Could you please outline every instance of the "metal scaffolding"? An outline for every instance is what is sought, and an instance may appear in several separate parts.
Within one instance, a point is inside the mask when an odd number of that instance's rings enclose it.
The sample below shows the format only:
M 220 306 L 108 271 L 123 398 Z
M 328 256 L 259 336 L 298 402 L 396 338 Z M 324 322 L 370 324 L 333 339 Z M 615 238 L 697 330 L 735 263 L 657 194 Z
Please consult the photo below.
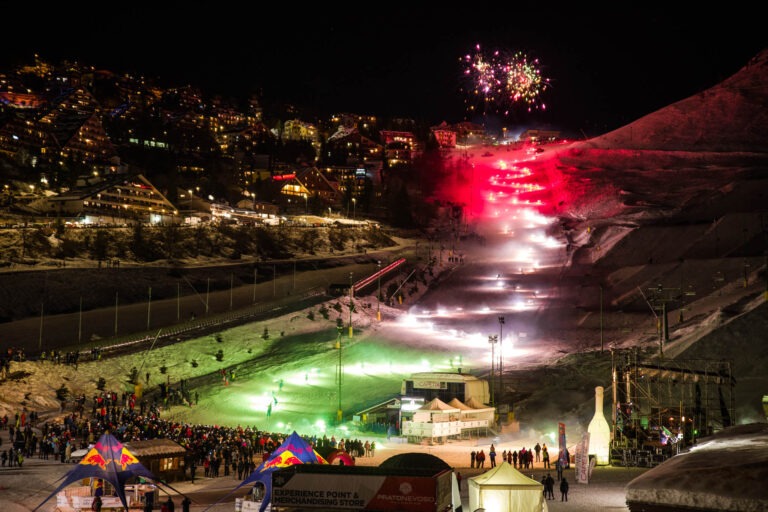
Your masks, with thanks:
M 687 446 L 695 443 L 697 438 L 708 435 L 735 424 L 734 381 L 731 362 L 723 360 L 639 360 L 637 348 L 623 351 L 612 350 L 613 409 L 612 416 L 612 461 L 621 457 L 621 465 L 630 465 L 634 459 L 637 465 L 653 465 L 654 460 L 659 461 Z

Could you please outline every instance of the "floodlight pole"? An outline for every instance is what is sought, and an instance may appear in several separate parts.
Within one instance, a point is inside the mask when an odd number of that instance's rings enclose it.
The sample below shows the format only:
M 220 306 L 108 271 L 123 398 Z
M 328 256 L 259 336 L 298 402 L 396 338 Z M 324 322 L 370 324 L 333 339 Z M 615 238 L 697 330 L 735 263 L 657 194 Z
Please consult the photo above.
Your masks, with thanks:
M 498 391 L 501 393 L 503 389 L 503 360 L 502 353 L 503 331 L 503 326 L 505 323 L 505 316 L 499 316 L 498 320 L 500 328 L 499 341 L 499 361 L 498 365 L 499 381 L 499 387 Z
M 494 380 L 495 372 L 494 368 L 495 352 L 495 345 L 498 341 L 498 335 L 489 335 L 488 340 L 491 347 L 491 368 L 489 382 L 490 389 L 489 390 L 489 394 L 490 404 L 493 405 L 495 404 L 494 397 Z
M 337 380 L 338 390 L 337 395 L 338 399 L 337 418 L 337 422 L 341 423 L 343 417 L 343 413 L 341 403 L 342 398 L 341 397 L 343 368 L 342 365 L 342 347 L 341 342 L 343 327 L 339 325 L 337 327 L 338 335 L 336 344 L 336 348 L 338 351 Z
M 147 316 L 147 329 L 148 331 L 150 327 L 151 313 L 151 303 L 152 289 L 153 288 L 149 287 L 148 292 Z
M 349 310 L 349 338 L 352 339 L 353 335 L 353 327 L 352 320 L 354 292 L 353 279 L 353 274 L 354 273 L 350 272 L 349 277 L 350 282 L 349 293 L 350 297 Z
M 377 263 L 378 271 L 377 278 L 378 282 L 377 303 L 377 321 L 381 321 L 380 303 L 381 295 L 381 262 L 380 259 Z

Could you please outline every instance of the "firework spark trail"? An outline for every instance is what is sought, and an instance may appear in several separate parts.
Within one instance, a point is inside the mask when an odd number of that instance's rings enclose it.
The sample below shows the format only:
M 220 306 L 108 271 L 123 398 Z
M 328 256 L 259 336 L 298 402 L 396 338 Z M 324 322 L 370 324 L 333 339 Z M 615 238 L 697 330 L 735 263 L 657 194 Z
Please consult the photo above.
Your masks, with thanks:
M 498 50 L 488 53 L 483 51 L 478 43 L 474 53 L 465 55 L 462 60 L 465 66 L 464 73 L 468 80 L 468 90 L 470 94 L 481 100 L 487 107 L 508 113 L 510 108 L 516 104 L 524 104 L 529 111 L 547 108 L 541 101 L 541 94 L 550 87 L 550 80 L 542 76 L 538 59 L 530 59 L 524 52 L 505 52 Z

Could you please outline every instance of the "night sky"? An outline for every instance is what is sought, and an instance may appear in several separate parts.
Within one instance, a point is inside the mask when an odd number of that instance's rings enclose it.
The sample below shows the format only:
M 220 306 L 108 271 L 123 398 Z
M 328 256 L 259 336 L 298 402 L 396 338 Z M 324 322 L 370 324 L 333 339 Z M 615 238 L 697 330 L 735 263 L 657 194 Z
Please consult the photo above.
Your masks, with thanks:
M 114 3 L 85 3 L 49 8 L 10 23 L 7 17 L 0 35 L 0 68 L 31 60 L 35 52 L 52 62 L 65 58 L 116 71 L 135 72 L 160 79 L 166 85 L 194 84 L 221 95 L 242 97 L 252 92 L 261 93 L 267 116 L 281 104 L 296 105 L 301 118 L 345 112 L 414 118 L 432 123 L 470 120 L 492 124 L 559 128 L 594 136 L 628 123 L 648 113 L 721 82 L 740 69 L 767 45 L 763 18 L 754 12 L 702 12 L 680 14 L 626 6 L 614 11 L 506 7 L 494 10 L 486 5 L 458 10 L 436 3 L 414 7 L 397 3 L 352 4 L 344 7 L 305 7 L 300 4 L 259 6 L 243 8 L 232 2 L 212 2 L 203 10 L 193 2 L 171 4 L 132 2 L 117 10 Z M 542 74 L 552 83 L 541 99 L 548 109 L 529 112 L 522 104 L 512 104 L 506 117 L 469 95 L 461 57 L 472 52 L 477 43 L 485 50 L 519 51 L 539 60 Z M 468 112 L 467 104 L 473 104 L 484 116 Z

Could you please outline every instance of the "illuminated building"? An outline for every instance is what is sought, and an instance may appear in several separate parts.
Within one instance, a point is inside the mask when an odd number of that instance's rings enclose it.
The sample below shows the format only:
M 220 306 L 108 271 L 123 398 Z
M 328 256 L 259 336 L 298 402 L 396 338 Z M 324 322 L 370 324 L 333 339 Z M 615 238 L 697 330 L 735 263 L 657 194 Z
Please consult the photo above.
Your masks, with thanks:
M 441 149 L 443 148 L 448 149 L 456 147 L 457 137 L 456 131 L 449 126 L 444 120 L 440 125 L 432 127 L 431 131 Z
M 108 223 L 129 223 L 137 221 L 146 223 L 179 222 L 177 208 L 142 175 L 109 175 L 105 177 L 95 177 L 81 178 L 77 186 L 64 193 L 44 199 L 35 207 L 43 213 L 61 216 L 86 216 L 99 222 Z
M 384 148 L 384 158 L 387 160 L 389 167 L 395 167 L 410 164 L 417 149 L 417 145 L 415 137 L 411 132 L 400 131 L 382 130 L 380 135 Z
M 383 146 L 372 139 L 361 134 L 357 128 L 349 128 L 339 127 L 336 132 L 326 139 L 325 152 L 322 156 L 322 161 L 331 165 L 350 166 L 359 165 L 372 160 L 380 160 L 383 148 Z
M 284 210 L 296 212 L 307 212 L 312 209 L 324 211 L 328 207 L 339 208 L 342 199 L 337 182 L 333 181 L 317 168 L 311 167 L 296 172 L 273 176 L 273 181 L 279 190 L 279 201 Z
M 108 163 L 117 153 L 101 122 L 98 103 L 89 92 L 78 88 L 57 99 L 39 119 L 31 118 L 25 119 L 17 118 L 12 120 L 0 129 L 0 148 L 10 154 L 14 154 L 22 149 L 33 155 L 50 162 L 57 162 L 61 160 L 79 162 L 85 164 L 99 164 Z

